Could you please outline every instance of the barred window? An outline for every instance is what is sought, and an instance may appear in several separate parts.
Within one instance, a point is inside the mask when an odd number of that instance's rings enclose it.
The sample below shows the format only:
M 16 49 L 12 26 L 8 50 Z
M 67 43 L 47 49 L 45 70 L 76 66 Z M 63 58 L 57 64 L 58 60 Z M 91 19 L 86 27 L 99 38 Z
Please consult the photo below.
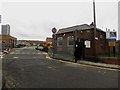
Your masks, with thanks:
M 69 36 L 67 39 L 67 46 L 73 46 L 74 44 L 74 36 Z
M 58 37 L 57 40 L 57 46 L 62 46 L 63 44 L 63 37 Z

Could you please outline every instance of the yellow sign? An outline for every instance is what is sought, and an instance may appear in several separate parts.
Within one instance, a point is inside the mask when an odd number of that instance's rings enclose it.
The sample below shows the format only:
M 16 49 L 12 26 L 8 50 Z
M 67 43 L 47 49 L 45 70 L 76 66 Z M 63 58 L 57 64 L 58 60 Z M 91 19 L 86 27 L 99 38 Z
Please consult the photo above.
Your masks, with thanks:
M 116 42 L 108 42 L 108 45 L 111 46 L 116 46 Z

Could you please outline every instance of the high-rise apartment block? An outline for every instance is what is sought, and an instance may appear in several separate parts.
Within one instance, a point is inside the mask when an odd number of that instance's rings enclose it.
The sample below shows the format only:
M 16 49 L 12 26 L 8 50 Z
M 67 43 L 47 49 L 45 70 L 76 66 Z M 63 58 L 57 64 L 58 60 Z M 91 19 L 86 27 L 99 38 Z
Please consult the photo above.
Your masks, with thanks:
M 4 35 L 10 35 L 10 25 L 8 24 L 4 25 L 2 25 L 2 27 L 1 34 Z

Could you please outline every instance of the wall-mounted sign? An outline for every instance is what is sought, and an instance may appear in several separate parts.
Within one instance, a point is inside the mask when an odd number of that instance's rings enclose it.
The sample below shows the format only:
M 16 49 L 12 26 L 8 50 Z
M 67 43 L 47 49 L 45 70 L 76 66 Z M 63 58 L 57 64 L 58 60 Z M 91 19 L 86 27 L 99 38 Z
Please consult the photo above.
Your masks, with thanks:
M 86 48 L 90 48 L 91 46 L 91 44 L 90 46 L 91 42 L 87 40 L 85 42 Z
M 108 46 L 116 46 L 116 42 L 108 42 Z
M 116 42 L 116 39 L 107 39 L 108 42 Z

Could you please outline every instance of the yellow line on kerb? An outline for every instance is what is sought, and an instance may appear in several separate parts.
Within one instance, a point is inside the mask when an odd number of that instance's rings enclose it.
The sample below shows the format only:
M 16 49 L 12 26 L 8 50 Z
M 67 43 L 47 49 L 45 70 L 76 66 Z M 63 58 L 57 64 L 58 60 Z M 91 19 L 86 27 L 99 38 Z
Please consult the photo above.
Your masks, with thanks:
M 68 64 L 72 63 L 73 64 L 78 64 L 76 63 L 70 62 L 62 60 L 56 60 L 63 63 L 68 63 Z M 46 58 L 50 60 L 54 60 L 56 59 L 50 58 L 50 57 L 46 55 Z
M 62 60 L 56 60 L 58 61 L 64 63 L 72 64 L 77 65 L 85 66 L 88 67 L 101 69 L 105 70 L 116 71 L 120 71 L 120 70 L 108 68 L 102 67 L 100 67 L 89 65 L 78 63 L 71 62 Z M 47 55 L 46 54 L 46 58 L 50 60 L 54 60 L 56 59 L 51 58 Z

